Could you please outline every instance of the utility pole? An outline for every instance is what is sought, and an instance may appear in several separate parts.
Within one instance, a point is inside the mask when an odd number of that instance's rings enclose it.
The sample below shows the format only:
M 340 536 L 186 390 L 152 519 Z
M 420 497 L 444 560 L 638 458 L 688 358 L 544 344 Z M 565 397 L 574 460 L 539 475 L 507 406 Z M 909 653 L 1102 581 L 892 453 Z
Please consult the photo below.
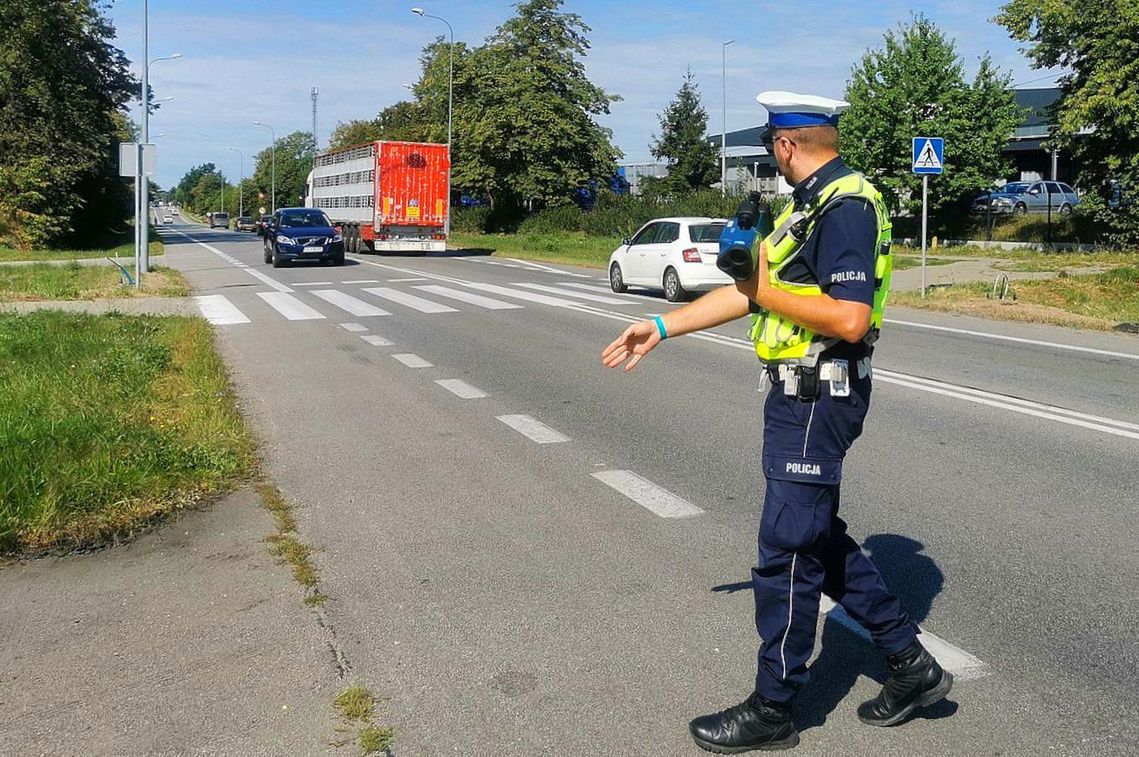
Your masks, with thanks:
M 314 152 L 319 149 L 319 141 L 317 135 L 317 121 L 318 99 L 318 88 L 313 86 L 310 93 L 312 104 L 312 135 L 314 146 Z
M 721 146 L 721 187 L 722 195 L 726 195 L 726 47 L 735 42 L 734 39 L 722 43 L 722 123 Z

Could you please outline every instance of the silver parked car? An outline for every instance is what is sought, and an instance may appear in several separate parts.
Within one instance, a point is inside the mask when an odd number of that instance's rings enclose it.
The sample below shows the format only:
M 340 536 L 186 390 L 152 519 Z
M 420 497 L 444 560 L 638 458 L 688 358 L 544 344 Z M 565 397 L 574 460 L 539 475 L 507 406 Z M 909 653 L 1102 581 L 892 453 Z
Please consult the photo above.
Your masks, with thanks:
M 1010 214 L 1023 214 L 1031 212 L 1048 213 L 1050 202 L 1052 212 L 1067 216 L 1079 204 L 1080 198 L 1077 192 L 1067 183 L 1049 181 L 1038 181 L 1034 182 L 1012 182 L 979 197 L 974 200 L 971 208 L 975 213 Z

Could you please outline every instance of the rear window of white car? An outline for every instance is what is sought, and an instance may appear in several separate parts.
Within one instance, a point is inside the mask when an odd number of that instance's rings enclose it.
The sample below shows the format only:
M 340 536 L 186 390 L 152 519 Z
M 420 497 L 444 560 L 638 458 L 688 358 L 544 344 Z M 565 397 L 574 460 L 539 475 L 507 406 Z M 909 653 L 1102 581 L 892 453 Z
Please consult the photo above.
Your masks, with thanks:
M 692 243 L 713 243 L 718 242 L 726 224 L 718 223 L 720 224 L 694 224 L 689 226 L 689 238 Z

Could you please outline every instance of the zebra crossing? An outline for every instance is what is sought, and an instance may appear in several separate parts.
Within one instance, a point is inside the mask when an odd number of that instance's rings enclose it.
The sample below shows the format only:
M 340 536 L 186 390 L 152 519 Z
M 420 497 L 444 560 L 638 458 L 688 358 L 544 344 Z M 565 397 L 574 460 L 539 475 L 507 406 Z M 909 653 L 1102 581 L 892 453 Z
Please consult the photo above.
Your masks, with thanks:
M 315 282 L 320 288 L 312 288 L 299 283 L 291 285 L 302 289 L 266 291 L 253 293 L 268 309 L 233 301 L 225 294 L 200 295 L 194 298 L 203 317 L 212 324 L 220 326 L 244 325 L 269 318 L 281 318 L 288 321 L 316 321 L 339 317 L 344 313 L 357 318 L 380 317 L 411 313 L 440 315 L 471 311 L 502 311 L 523 309 L 531 303 L 560 307 L 574 307 L 599 303 L 609 305 L 636 306 L 641 298 L 625 295 L 601 294 L 602 288 L 568 282 L 555 286 L 519 282 L 509 286 L 466 281 L 452 285 L 412 283 L 429 279 L 392 280 L 385 282 L 369 280 L 360 283 L 402 284 L 403 288 L 392 286 L 350 286 L 348 282 L 340 288 L 328 287 L 329 282 Z

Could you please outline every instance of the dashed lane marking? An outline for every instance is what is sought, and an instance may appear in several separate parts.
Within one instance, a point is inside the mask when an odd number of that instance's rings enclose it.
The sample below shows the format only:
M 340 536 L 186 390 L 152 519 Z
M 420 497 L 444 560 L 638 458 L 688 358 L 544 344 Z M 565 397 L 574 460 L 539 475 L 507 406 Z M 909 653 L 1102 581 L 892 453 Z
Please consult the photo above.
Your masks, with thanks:
M 491 310 L 520 309 L 524 306 L 495 299 L 472 293 L 437 285 L 424 285 L 415 287 L 418 290 L 472 304 Z
M 362 290 L 378 297 L 398 303 L 424 313 L 436 313 L 459 312 L 454 308 L 393 289 L 385 287 L 377 287 L 375 288 L 366 288 Z
M 311 320 L 324 319 L 325 316 L 290 294 L 282 292 L 260 292 L 256 294 L 287 319 L 292 321 L 301 320 Z
M 195 297 L 196 302 L 203 317 L 210 323 L 216 325 L 228 325 L 250 323 L 250 319 L 243 314 L 238 308 L 223 295 L 205 295 Z
M 535 442 L 541 444 L 569 442 L 569 438 L 543 423 L 527 415 L 504 415 L 496 417 L 501 422 Z
M 374 346 L 383 347 L 393 346 L 393 342 L 377 334 L 365 334 L 360 336 L 364 341 Z M 430 367 L 428 366 L 419 366 L 413 365 L 409 367 Z M 416 357 L 412 355 L 411 357 Z
M 400 354 L 393 354 L 392 357 L 406 366 L 410 368 L 427 368 L 432 367 L 432 364 L 424 359 L 414 354 L 408 353 L 402 353 Z
M 380 316 L 390 315 L 389 312 L 369 303 L 337 290 L 312 290 L 311 294 L 357 317 Z
M 592 278 L 587 274 L 583 274 L 569 271 L 525 260 L 513 258 L 508 259 L 534 269 L 572 277 L 583 278 Z
M 366 284 L 379 283 L 379 280 L 371 279 L 361 279 L 357 280 L 346 280 L 341 283 L 345 284 Z
M 925 630 L 920 630 L 918 639 L 943 668 L 948 671 L 958 680 L 972 680 L 988 676 L 991 671 L 988 665 L 978 658 L 943 639 Z M 872 641 L 869 632 L 847 614 L 843 608 L 826 595 L 822 595 L 820 603 L 820 613 L 825 614 L 848 630 L 868 641 Z
M 428 281 L 429 279 L 422 277 L 409 277 L 407 278 L 396 278 L 388 280 L 391 283 L 401 283 L 423 281 Z
M 353 333 L 360 333 L 365 332 L 369 329 L 362 324 L 351 322 L 349 323 L 343 323 L 339 324 L 341 328 Z
M 704 512 L 701 508 L 636 474 L 627 470 L 607 470 L 592 473 L 591 476 L 601 481 L 615 490 L 662 518 L 680 518 L 697 516 Z
M 329 286 L 334 283 L 330 281 L 318 281 L 316 282 L 301 282 L 293 283 L 293 286 Z
M 441 379 L 434 382 L 463 399 L 473 399 L 484 398 L 488 396 L 485 392 L 464 381 L 457 379 Z

